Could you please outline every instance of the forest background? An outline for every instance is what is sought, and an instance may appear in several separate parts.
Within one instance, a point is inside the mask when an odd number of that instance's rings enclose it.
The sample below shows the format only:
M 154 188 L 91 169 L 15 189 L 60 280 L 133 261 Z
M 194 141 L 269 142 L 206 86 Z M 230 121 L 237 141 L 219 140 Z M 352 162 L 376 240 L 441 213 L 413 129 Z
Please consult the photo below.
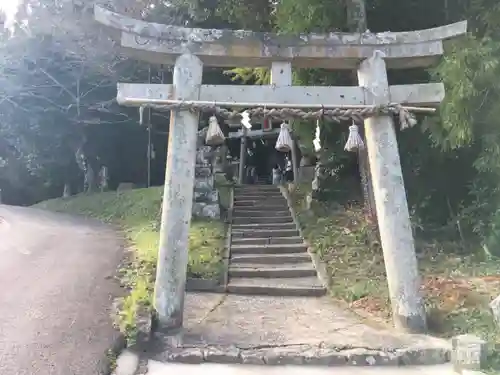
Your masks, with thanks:
M 437 116 L 420 119 L 419 126 L 399 134 L 399 145 L 409 204 L 415 231 L 431 238 L 460 238 L 464 252 L 476 251 L 500 255 L 500 127 L 497 123 L 500 118 L 500 2 L 493 0 L 229 0 L 117 1 L 105 3 L 116 11 L 154 22 L 210 28 L 227 28 L 295 34 L 303 32 L 364 31 L 368 29 L 373 32 L 419 30 L 463 20 L 469 21 L 469 35 L 447 44 L 445 56 L 437 67 L 390 72 L 390 84 L 417 83 L 442 80 L 446 87 L 446 97 Z M 50 0 L 27 0 L 19 6 L 16 18 L 4 17 L 6 27 L 0 36 L 0 48 L 3 58 L 0 62 L 0 188 L 5 203 L 28 205 L 61 195 L 65 184 L 70 184 L 77 193 L 83 181 L 81 159 L 85 158 L 97 170 L 101 164 L 109 168 L 112 188 L 124 181 L 145 184 L 147 179 L 147 130 L 138 124 L 138 110 L 120 107 L 115 102 L 116 82 L 171 82 L 171 68 L 144 64 L 121 56 L 114 45 L 92 22 L 92 4 Z M 359 172 L 353 166 L 357 156 L 343 151 L 346 129 L 326 123 L 322 125 L 322 149 L 320 158 L 327 171 L 319 199 L 336 199 L 329 186 L 348 186 L 350 177 Z M 152 112 L 153 144 L 156 151 L 152 172 L 152 183 L 159 186 L 163 179 L 169 114 Z M 270 79 L 267 70 L 238 67 L 230 72 L 219 69 L 206 69 L 204 79 L 206 83 L 225 84 L 230 82 L 264 84 Z M 312 69 L 294 70 L 294 83 L 306 85 L 356 85 L 353 73 Z M 294 124 L 303 148 L 312 150 L 315 123 Z

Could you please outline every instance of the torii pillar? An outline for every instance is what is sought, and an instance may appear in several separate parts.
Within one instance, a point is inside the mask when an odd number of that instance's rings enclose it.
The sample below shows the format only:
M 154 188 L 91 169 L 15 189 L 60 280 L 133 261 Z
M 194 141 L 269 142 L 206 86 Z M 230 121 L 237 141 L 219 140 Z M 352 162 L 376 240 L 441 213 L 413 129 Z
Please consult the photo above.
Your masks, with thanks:
M 161 328 L 168 330 L 182 328 L 187 265 L 188 260 L 189 233 L 191 218 L 195 172 L 199 115 L 188 110 L 172 111 L 170 121 L 165 180 L 163 198 L 156 281 L 155 285 L 154 304 Z M 175 99 L 182 100 L 197 100 L 199 96 L 199 90 L 202 80 L 203 65 L 199 58 L 191 54 L 183 54 L 176 60 L 173 77 L 173 85 L 175 89 Z
M 95 19 L 103 25 L 118 31 L 118 40 L 123 50 L 130 56 L 150 63 L 174 65 L 174 85 L 119 84 L 117 100 L 120 104 L 132 106 L 159 104 L 166 99 L 178 99 L 241 103 L 273 103 L 291 105 L 335 105 L 386 104 L 394 102 L 404 104 L 435 105 L 443 99 L 444 89 L 442 84 L 388 86 L 387 69 L 426 67 L 438 61 L 443 52 L 443 40 L 465 34 L 467 23 L 461 22 L 432 29 L 400 33 L 358 34 L 332 33 L 325 35 L 284 36 L 273 34 L 223 30 L 192 29 L 151 23 L 131 19 L 96 6 Z M 425 332 L 426 320 L 422 300 L 419 293 L 420 281 L 393 120 L 388 115 L 365 120 L 367 145 L 374 190 L 377 214 L 395 326 L 408 332 Z M 181 329 L 188 251 L 188 235 L 190 226 L 198 115 L 185 110 L 174 110 L 171 117 L 161 234 L 155 290 L 155 306 L 160 326 L 167 329 Z M 202 63 L 207 66 L 228 67 L 240 66 L 253 67 L 272 67 L 274 86 L 201 85 Z M 291 64 L 297 67 L 358 70 L 360 87 L 291 87 Z
M 393 311 L 393 320 L 396 327 L 409 330 L 411 332 L 423 332 L 427 331 L 426 314 L 420 292 L 421 280 L 420 280 L 410 219 L 394 124 L 391 116 L 381 116 L 365 119 L 365 136 L 378 220 L 379 232 L 384 254 L 384 260 Z M 366 101 L 370 104 L 381 105 L 390 104 L 389 87 L 383 53 L 377 50 L 372 57 L 363 61 L 358 68 L 358 78 L 361 85 L 367 89 Z

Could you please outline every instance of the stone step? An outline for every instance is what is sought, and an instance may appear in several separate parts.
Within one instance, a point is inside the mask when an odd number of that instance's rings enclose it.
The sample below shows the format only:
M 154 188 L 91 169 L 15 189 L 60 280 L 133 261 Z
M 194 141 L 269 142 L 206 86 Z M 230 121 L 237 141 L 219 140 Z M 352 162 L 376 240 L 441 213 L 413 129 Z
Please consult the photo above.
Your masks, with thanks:
M 251 264 L 255 265 L 257 264 L 261 265 L 266 264 L 271 265 L 276 265 L 293 264 L 307 262 L 311 262 L 310 254 L 303 252 L 305 253 L 295 253 L 273 254 L 246 254 L 236 255 L 231 258 L 231 266 L 244 265 Z
M 235 192 L 246 192 L 253 191 L 261 193 L 261 192 L 265 193 L 270 192 L 281 192 L 280 188 L 278 186 L 274 185 L 247 185 L 249 186 L 241 187 L 235 187 Z
M 240 224 L 236 224 L 232 226 L 232 230 L 241 230 L 250 229 L 258 231 L 263 230 L 270 229 L 274 230 L 279 229 L 296 229 L 296 227 L 295 223 L 291 222 L 287 223 L 260 223 Z
M 238 186 L 234 188 L 235 193 L 246 192 L 273 192 L 277 191 L 280 192 L 280 190 L 277 186 L 273 185 L 247 185 L 245 186 Z
M 231 245 L 231 255 L 238 254 L 269 254 L 302 253 L 307 253 L 307 245 L 303 244 L 279 244 L 275 245 Z
M 286 202 L 286 200 L 281 194 L 277 195 L 271 195 L 264 194 L 260 195 L 236 195 L 234 196 L 234 200 L 235 202 L 242 201 L 254 201 L 258 202 L 267 201 Z
M 286 200 L 279 199 L 271 200 L 272 201 L 267 200 L 265 201 L 261 199 L 257 200 L 240 200 L 234 201 L 234 207 L 246 207 L 263 206 L 270 207 L 268 206 L 273 206 L 288 207 Z
M 284 203 L 282 204 L 276 205 L 258 204 L 251 206 L 236 206 L 235 205 L 234 210 L 252 211 L 285 211 L 289 210 L 288 204 Z
M 267 230 L 258 230 L 258 231 L 250 229 L 251 230 L 233 230 L 231 233 L 232 238 L 239 238 L 243 237 L 247 238 L 252 237 L 250 238 L 254 238 L 283 237 L 291 237 L 299 235 L 298 230 L 294 229 L 281 229 L 273 230 L 269 229 Z
M 294 278 L 289 279 L 285 278 L 235 278 L 231 279 L 228 285 L 228 293 L 248 295 L 283 296 L 309 296 L 314 297 L 326 295 L 326 289 L 321 283 L 317 277 L 313 276 L 314 277 Z
M 248 224 L 255 224 L 276 223 L 292 223 L 294 219 L 290 216 L 277 216 L 275 217 L 233 217 L 232 222 L 233 225 Z M 267 237 L 269 236 L 265 236 L 263 237 Z
M 233 212 L 233 216 L 234 218 L 241 217 L 269 217 L 282 216 L 280 217 L 287 216 L 291 216 L 290 212 L 289 210 L 275 211 L 248 211 L 240 209 L 235 209 Z
M 236 192 L 234 196 L 236 200 L 253 200 L 257 198 L 274 199 L 284 198 L 282 194 L 279 190 L 275 190 L 277 191 L 268 191 L 260 193 L 258 192 L 253 191 L 245 192 Z
M 397 354 L 381 351 L 358 348 L 350 349 L 342 349 L 337 352 L 332 350 L 316 348 L 316 353 L 311 355 L 312 349 L 302 349 L 301 345 L 281 348 L 264 346 L 257 351 L 253 347 L 234 350 L 234 346 L 209 345 L 199 346 L 195 348 L 189 347 L 170 352 L 167 360 L 148 360 L 149 375 L 168 375 L 185 373 L 191 375 L 212 375 L 216 374 L 251 375 L 354 375 L 458 375 L 451 363 L 424 365 L 420 365 L 419 355 L 414 354 L 412 360 L 418 363 L 418 365 L 403 366 L 399 364 L 416 351 L 426 353 L 430 358 L 434 353 L 438 358 L 441 348 L 400 349 Z M 139 361 L 139 355 L 125 350 L 118 358 L 115 374 L 130 374 L 129 364 L 133 361 Z M 462 375 L 485 375 L 481 371 L 463 370 Z M 132 361 L 124 355 L 132 356 Z
M 229 276 L 233 278 L 249 278 L 253 277 L 258 278 L 296 278 L 316 276 L 316 271 L 311 262 L 282 265 L 268 264 L 231 264 L 228 271 Z
M 232 239 L 231 244 L 234 245 L 255 245 L 278 244 L 303 244 L 304 242 L 301 236 L 294 237 L 287 237 L 253 238 L 238 238 Z
M 235 198 L 233 205 L 234 208 L 241 208 L 243 209 L 247 207 L 266 206 L 286 207 L 287 210 L 288 208 L 288 204 L 286 200 L 279 198 L 274 198 L 270 199 L 262 198 L 258 200 L 253 199 L 251 200 L 242 200 L 240 201 Z

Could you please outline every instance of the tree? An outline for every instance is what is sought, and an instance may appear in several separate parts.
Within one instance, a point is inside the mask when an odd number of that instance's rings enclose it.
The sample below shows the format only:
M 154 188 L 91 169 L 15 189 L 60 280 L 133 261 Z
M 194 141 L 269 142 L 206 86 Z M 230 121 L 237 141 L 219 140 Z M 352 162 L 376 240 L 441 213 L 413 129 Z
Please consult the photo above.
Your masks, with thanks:
M 338 30 L 363 30 L 367 21 L 372 32 L 415 30 L 438 26 L 464 19 L 469 19 L 472 34 L 467 38 L 457 42 L 434 71 L 417 70 L 391 73 L 389 78 L 392 83 L 420 83 L 434 77 L 444 81 L 447 87 L 447 97 L 441 108 L 441 118 L 422 120 L 422 126 L 400 134 L 400 147 L 409 199 L 415 222 L 423 222 L 423 226 L 417 225 L 429 234 L 431 228 L 440 228 L 441 232 L 451 230 L 454 234 L 459 228 L 464 236 L 472 231 L 478 234 L 488 243 L 489 232 L 495 232 L 488 222 L 496 223 L 492 215 L 497 212 L 498 201 L 498 135 L 495 124 L 499 109 L 497 93 L 499 51 L 497 42 L 500 18 L 499 3 L 492 0 L 424 1 L 366 0 L 366 20 L 362 15 L 362 1 L 325 1 L 286 0 L 261 4 L 257 10 L 244 0 L 219 1 L 217 9 L 234 28 L 249 28 L 262 31 L 271 29 L 283 33 L 314 32 L 328 32 Z M 341 151 L 340 133 L 331 127 L 325 127 L 323 134 L 326 156 L 333 171 L 350 167 L 350 161 Z M 341 73 L 316 70 L 299 70 L 294 72 L 295 82 L 302 84 L 344 84 L 353 78 Z M 268 70 L 239 67 L 232 72 L 236 81 L 256 83 L 268 83 Z M 305 142 L 309 144 L 314 125 L 299 122 L 295 130 Z M 214 9 L 203 2 L 185 0 L 193 8 Z M 265 21 L 252 22 L 263 19 L 259 9 L 265 9 L 268 15 Z M 206 18 L 215 18 L 218 12 L 205 12 Z M 456 171 L 451 175 L 442 171 Z
M 363 18 L 363 0 L 312 1 L 300 0 L 269 1 L 231 0 L 175 0 L 171 2 L 147 1 L 110 1 L 105 4 L 120 12 L 155 22 L 204 27 L 246 29 L 284 33 L 345 31 L 366 29 L 366 22 L 372 32 L 414 30 L 437 26 L 463 19 L 469 19 L 471 35 L 454 44 L 438 67 L 432 71 L 416 70 L 390 73 L 390 83 L 419 83 L 433 77 L 443 81 L 448 89 L 446 99 L 440 109 L 440 117 L 428 119 L 421 126 L 399 134 L 401 155 L 410 205 L 416 225 L 428 234 L 433 227 L 454 236 L 459 229 L 464 238 L 469 233 L 477 233 L 490 250 L 495 246 L 500 219 L 497 215 L 499 200 L 499 135 L 495 121 L 500 110 L 498 98 L 500 6 L 495 0 L 420 1 L 366 0 Z M 0 167 L 12 181 L 40 176 L 58 176 L 67 166 L 59 165 L 87 139 L 88 153 L 101 157 L 106 154 L 99 142 L 114 138 L 102 133 L 104 122 L 131 124 L 136 120 L 136 113 L 114 105 L 114 83 L 118 80 L 147 81 L 147 67 L 127 60 L 120 56 L 113 43 L 97 31 L 89 8 L 83 3 L 46 1 L 39 3 L 28 0 L 17 20 L 29 19 L 28 25 L 21 23 L 10 38 L 2 36 L 0 47 L 6 57 L 0 65 L 0 134 Z M 344 130 L 325 124 L 322 130 L 325 164 L 330 171 L 335 171 L 337 181 L 342 174 L 354 174 L 353 158 L 342 151 Z M 352 74 L 314 69 L 294 70 L 294 83 L 308 85 L 354 84 Z M 269 70 L 240 67 L 232 71 L 232 76 L 237 82 L 268 83 Z M 310 147 L 315 125 L 296 121 L 295 130 L 305 147 Z M 215 81 L 224 79 L 219 71 L 213 70 Z M 31 15 L 24 11 L 27 3 L 33 8 Z M 112 134 L 120 139 L 127 135 L 118 132 Z M 11 174 L 23 168 L 27 173 Z M 49 181 L 55 178 L 40 177 L 41 181 Z
M 18 14 L 18 23 L 10 30 L 4 30 L 0 45 L 4 58 L 0 65 L 0 106 L 2 113 L 0 120 L 1 133 L 5 134 L 4 145 L 1 150 L 3 171 L 11 171 L 4 175 L 3 184 L 18 187 L 25 185 L 21 178 L 14 178 L 13 170 L 18 170 L 20 175 L 37 177 L 41 186 L 51 186 L 62 191 L 61 185 L 69 181 L 74 181 L 80 172 L 77 166 L 84 169 L 80 161 L 82 154 L 90 165 L 103 157 L 88 142 L 90 127 L 111 123 L 132 122 L 131 112 L 117 106 L 114 99 L 116 95 L 116 82 L 119 78 L 128 79 L 142 70 L 136 70 L 136 65 L 119 55 L 111 40 L 97 33 L 89 32 L 89 17 L 93 23 L 92 15 L 76 11 L 67 4 L 49 3 L 38 3 L 36 7 L 32 6 L 28 22 L 22 22 L 27 13 L 22 11 Z M 25 3 L 24 10 L 32 3 Z

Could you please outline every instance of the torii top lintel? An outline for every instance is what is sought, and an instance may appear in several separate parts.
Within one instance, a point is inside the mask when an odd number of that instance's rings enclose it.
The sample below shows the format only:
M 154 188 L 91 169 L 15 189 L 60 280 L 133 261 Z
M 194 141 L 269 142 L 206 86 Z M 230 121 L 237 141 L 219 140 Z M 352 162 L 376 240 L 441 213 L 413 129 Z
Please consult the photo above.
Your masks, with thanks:
M 232 67 L 236 66 L 257 67 L 270 66 L 273 61 L 291 61 L 294 66 L 298 67 L 336 69 L 355 69 L 360 61 L 373 55 L 374 50 L 381 50 L 385 55 L 388 68 L 426 67 L 434 64 L 443 52 L 443 41 L 467 33 L 467 21 L 460 22 L 436 28 L 409 32 L 355 33 L 301 34 L 296 36 L 238 30 L 229 30 L 188 28 L 147 22 L 127 17 L 98 6 L 94 10 L 95 19 L 101 24 L 118 32 L 117 39 L 127 55 L 151 63 L 173 65 L 178 56 L 187 52 L 197 55 L 206 66 Z

